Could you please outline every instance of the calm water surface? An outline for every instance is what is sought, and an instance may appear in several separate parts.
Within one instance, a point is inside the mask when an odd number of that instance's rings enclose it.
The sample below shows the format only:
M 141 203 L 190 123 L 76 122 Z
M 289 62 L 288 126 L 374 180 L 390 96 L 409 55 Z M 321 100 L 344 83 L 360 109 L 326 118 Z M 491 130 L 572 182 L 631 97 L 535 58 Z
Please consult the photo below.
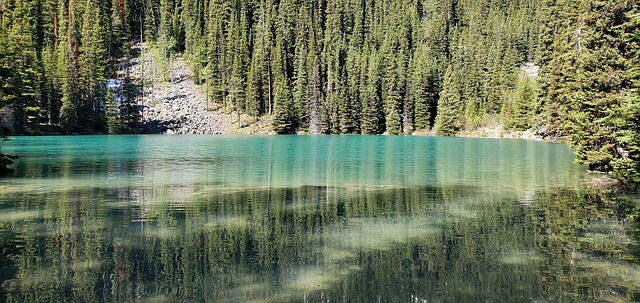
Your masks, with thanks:
M 12 174 L 0 179 L 0 302 L 540 302 L 640 302 L 640 234 L 638 224 L 629 219 L 639 209 L 637 199 L 597 194 L 582 188 L 586 168 L 573 164 L 572 152 L 564 145 L 517 140 L 360 136 L 73 136 L 65 137 L 20 137 L 2 145 L 3 152 L 21 155 Z

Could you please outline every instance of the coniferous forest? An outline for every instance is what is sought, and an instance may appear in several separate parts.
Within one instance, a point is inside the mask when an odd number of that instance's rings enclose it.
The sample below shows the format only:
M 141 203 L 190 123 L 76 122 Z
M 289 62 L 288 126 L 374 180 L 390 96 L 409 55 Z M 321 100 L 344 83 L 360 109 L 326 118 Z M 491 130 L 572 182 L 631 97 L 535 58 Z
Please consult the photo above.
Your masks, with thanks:
M 277 133 L 382 134 L 402 135 L 424 130 L 441 135 L 451 135 L 497 123 L 514 130 L 532 129 L 552 138 L 563 138 L 575 148 L 579 160 L 595 170 L 614 172 L 622 179 L 640 183 L 640 0 L 327 0 L 313 1 L 291 0 L 0 0 L 0 107 L 9 113 L 12 130 L 4 129 L 1 134 L 82 133 L 130 132 L 138 119 L 135 110 L 137 89 L 127 76 L 122 77 L 123 62 L 136 55 L 131 46 L 142 41 L 167 62 L 180 55 L 189 63 L 199 84 L 206 85 L 207 99 L 253 116 L 269 116 Z M 105 84 L 113 78 L 122 78 L 124 85 L 120 96 L 114 97 Z

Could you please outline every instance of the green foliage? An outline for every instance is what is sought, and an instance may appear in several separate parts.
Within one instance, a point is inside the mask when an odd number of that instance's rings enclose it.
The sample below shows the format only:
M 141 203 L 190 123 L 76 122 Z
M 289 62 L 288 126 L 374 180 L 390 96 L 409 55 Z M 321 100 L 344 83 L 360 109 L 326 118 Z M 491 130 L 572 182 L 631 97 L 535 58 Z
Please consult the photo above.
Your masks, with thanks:
M 613 172 L 624 180 L 635 182 L 640 181 L 638 175 L 637 102 L 640 56 L 638 45 L 640 26 L 638 4 L 634 1 L 611 2 L 607 1 L 594 1 L 588 5 L 578 2 L 569 1 L 575 11 L 568 15 L 566 29 L 555 36 L 552 45 L 557 56 L 551 58 L 545 80 L 549 118 L 548 124 L 553 132 L 568 136 L 570 143 L 576 150 L 578 161 L 589 165 L 591 169 Z
M 503 104 L 503 114 L 506 118 L 505 127 L 511 129 L 523 131 L 540 125 L 537 118 L 540 113 L 540 96 L 539 88 L 535 80 L 526 75 L 522 74 L 517 82 L 511 99 Z
M 361 130 L 363 134 L 378 134 L 382 133 L 382 119 L 380 109 L 382 106 L 381 94 L 380 90 L 379 59 L 377 54 L 372 54 L 368 56 L 370 61 L 367 64 L 367 75 L 363 85 L 365 89 L 361 89 L 362 113 Z
M 275 131 L 281 134 L 289 134 L 295 132 L 294 123 L 294 106 L 289 83 L 286 74 L 286 61 L 284 57 L 283 40 L 279 39 L 282 32 L 278 32 L 276 47 L 274 53 L 274 57 L 272 65 L 274 68 L 274 79 L 276 80 L 274 86 L 274 109 L 272 119 L 272 124 Z
M 434 127 L 437 134 L 450 136 L 456 134 L 462 127 L 462 116 L 464 112 L 464 105 L 459 87 L 458 86 L 460 75 L 452 69 L 450 65 L 444 75 L 443 88 L 440 94 L 440 98 L 438 102 L 438 109 Z
M 126 74 L 123 80 L 117 86 L 115 90 L 108 93 L 106 105 L 106 112 L 108 132 L 111 134 L 124 134 L 135 133 L 140 125 L 139 123 L 141 114 L 136 104 L 136 97 L 139 93 L 136 86 L 131 80 L 128 74 Z
M 2 174 L 8 172 L 9 170 L 8 165 L 9 167 L 12 163 L 13 165 L 14 160 L 18 158 L 17 156 L 4 154 L 0 152 L 0 174 Z M 0 125 L 0 142 L 8 141 L 11 139 L 6 136 L 7 132 L 8 134 L 8 130 L 7 128 Z
M 633 183 L 640 184 L 640 97 L 634 95 L 633 97 L 622 98 L 620 110 L 611 114 L 604 122 L 607 125 L 613 126 L 616 130 L 614 135 L 618 143 L 614 151 L 616 156 L 612 161 L 612 167 L 616 174 L 623 180 Z
M 633 180 L 635 155 L 632 101 L 640 85 L 640 19 L 636 0 L 611 1 L 553 0 L 492 1 L 408 0 L 379 1 L 369 0 L 283 1 L 265 0 L 178 0 L 112 1 L 15 0 L 3 2 L 0 14 L 0 106 L 11 106 L 15 132 L 36 134 L 48 129 L 59 129 L 66 133 L 103 133 L 113 129 L 130 130 L 137 122 L 137 115 L 119 116 L 119 112 L 135 113 L 127 108 L 116 109 L 104 87 L 105 80 L 115 78 L 119 61 L 127 57 L 132 40 L 151 44 L 159 63 L 152 73 L 158 78 L 169 80 L 174 57 L 182 53 L 203 85 L 208 99 L 228 110 L 235 110 L 254 116 L 271 115 L 276 132 L 400 134 L 430 129 L 441 135 L 455 135 L 461 130 L 481 127 L 488 121 L 496 121 L 513 130 L 546 129 L 549 136 L 567 138 L 576 150 L 579 161 L 599 170 L 612 171 Z M 521 66 L 541 67 L 540 75 L 517 76 Z
M 29 1 L 13 1 L 15 15 L 3 19 L 3 34 L 25 50 L 23 69 L 3 70 L 3 87 L 26 87 L 22 95 L 15 91 L 11 100 L 22 115 L 26 131 L 32 131 L 41 123 L 60 125 L 65 132 L 104 132 L 107 120 L 114 121 L 114 109 L 107 111 L 108 97 L 101 85 L 106 79 L 113 78 L 118 60 L 126 56 L 130 41 L 140 37 L 155 48 L 159 64 L 152 74 L 168 80 L 173 56 L 183 51 L 199 80 L 204 82 L 209 100 L 222 105 L 228 110 L 237 110 L 256 116 L 273 113 L 287 125 L 287 131 L 307 130 L 313 133 L 384 133 L 398 134 L 433 127 L 444 71 L 442 67 L 451 64 L 459 69 L 460 93 L 465 102 L 470 102 L 464 115 L 454 119 L 477 120 L 498 106 L 484 104 L 486 100 L 503 100 L 508 91 L 496 88 L 510 84 L 485 81 L 491 58 L 513 57 L 512 66 L 533 53 L 530 38 L 537 28 L 530 22 L 535 14 L 530 8 L 538 0 L 529 0 L 506 7 L 484 0 L 482 4 L 471 4 L 460 1 L 415 1 L 399 0 L 388 2 L 353 0 L 332 0 L 320 2 L 256 0 L 247 2 L 227 0 L 63 1 L 50 0 L 40 7 Z M 8 49 L 3 53 L 14 63 L 16 53 Z M 284 100 L 281 94 L 288 90 L 291 100 Z M 498 91 L 497 95 L 487 99 L 487 91 Z M 30 34 L 20 34 L 15 28 Z
M 289 128 L 317 133 L 384 133 L 399 134 L 432 127 L 435 122 L 445 66 L 451 65 L 456 67 L 458 85 L 465 110 L 464 114 L 453 118 L 457 124 L 475 128 L 488 115 L 499 114 L 505 100 L 509 99 L 516 81 L 513 71 L 526 60 L 534 61 L 536 56 L 538 31 L 536 0 L 499 4 L 488 1 L 469 3 L 462 1 L 413 1 L 399 0 L 388 2 L 353 0 L 330 0 L 317 3 L 261 0 L 242 2 L 224 0 L 196 1 L 184 0 L 181 5 L 185 52 L 195 71 L 203 67 L 207 70 L 205 79 L 208 93 L 214 102 L 227 106 L 230 101 L 235 109 L 253 115 L 277 113 L 276 119 L 282 118 L 282 110 L 276 108 L 276 86 L 289 82 L 293 108 L 284 120 Z M 283 71 L 273 60 L 284 57 Z M 373 74 L 369 66 L 372 61 L 378 61 Z M 278 80 L 278 74 L 283 74 L 286 80 Z M 161 0 L 156 5 L 161 12 Z
M 440 85 L 438 67 L 433 58 L 429 58 L 429 50 L 422 47 L 418 47 L 414 56 L 413 61 L 410 67 L 413 71 L 410 85 L 411 91 L 411 95 L 415 109 L 415 128 L 424 130 L 432 127 L 436 114 L 436 107 L 440 91 Z

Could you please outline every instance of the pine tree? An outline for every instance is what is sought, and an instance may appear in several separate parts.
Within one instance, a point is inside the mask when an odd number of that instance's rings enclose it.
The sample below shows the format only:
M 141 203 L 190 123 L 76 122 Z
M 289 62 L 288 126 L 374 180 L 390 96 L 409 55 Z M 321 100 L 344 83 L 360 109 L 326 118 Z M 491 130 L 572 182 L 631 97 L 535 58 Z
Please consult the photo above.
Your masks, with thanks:
M 389 60 L 385 67 L 382 79 L 382 97 L 384 106 L 385 124 L 386 131 L 390 134 L 397 135 L 402 133 L 402 123 L 400 113 L 402 106 L 402 82 L 400 79 L 401 63 L 397 56 L 393 56 L 393 59 Z
M 367 75 L 364 87 L 361 91 L 362 109 L 362 115 L 361 130 L 363 134 L 380 134 L 382 131 L 382 121 L 381 112 L 382 104 L 380 88 L 380 61 L 378 54 L 373 51 L 368 52 Z
M 209 9 L 206 27 L 206 57 L 204 71 L 207 89 L 208 98 L 214 103 L 222 104 L 226 101 L 225 72 L 225 63 L 224 59 L 225 53 L 225 37 L 223 23 L 225 16 L 225 10 L 221 0 L 210 0 Z M 187 34 L 187 45 L 199 45 L 198 41 L 190 36 L 194 34 Z
M 347 55 L 345 70 L 345 75 L 343 78 L 344 95 L 345 105 L 341 112 L 343 112 L 342 119 L 340 122 L 340 128 L 343 133 L 356 133 L 360 132 L 361 116 L 360 118 L 361 108 L 361 102 L 359 90 L 361 86 L 362 72 L 362 56 L 356 41 L 356 39 L 353 39 Z
M 320 59 L 317 50 L 318 49 L 316 37 L 317 33 L 317 27 L 314 22 L 310 31 L 309 46 L 309 57 L 307 63 L 307 68 L 309 72 L 309 130 L 311 134 L 321 134 L 321 108 L 323 93 L 323 85 L 322 87 L 323 78 L 321 72 Z
M 576 75 L 581 94 L 569 101 L 573 101 L 568 108 L 568 127 L 572 144 L 575 148 L 579 161 L 589 164 L 591 168 L 606 171 L 613 170 L 624 174 L 626 178 L 637 178 L 638 171 L 631 168 L 625 163 L 637 156 L 637 143 L 628 132 L 633 129 L 626 120 L 634 121 L 632 114 L 637 113 L 635 102 L 638 90 L 640 53 L 637 49 L 638 39 L 637 34 L 640 30 L 640 23 L 637 19 L 640 11 L 636 2 L 631 0 L 620 3 L 613 3 L 606 1 L 594 1 L 585 7 L 584 28 L 578 27 L 576 46 L 578 47 L 578 67 L 579 71 Z M 616 116 L 617 123 L 605 123 Z
M 82 22 L 79 61 L 79 71 L 81 96 L 77 103 L 78 131 L 82 130 L 91 133 L 101 133 L 105 131 L 106 124 L 105 117 L 106 93 L 105 85 L 108 62 L 107 41 L 108 33 L 105 33 L 104 29 L 108 28 L 105 13 L 100 6 L 100 2 L 93 0 L 87 0 Z
M 523 73 L 520 76 L 511 99 L 503 105 L 503 114 L 506 120 L 505 127 L 510 129 L 521 130 L 526 130 L 533 127 L 539 126 L 536 118 L 539 114 L 540 107 L 539 96 L 539 91 L 536 81 Z
M 270 59 L 269 61 L 272 40 L 270 31 L 271 25 L 270 19 L 267 15 L 268 8 L 264 0 L 262 0 L 254 12 L 253 32 L 254 38 L 252 43 L 253 47 L 249 72 L 247 78 L 247 101 L 248 112 L 257 114 L 271 113 L 272 103 L 272 87 L 273 89 L 271 70 Z
M 462 127 L 464 108 L 461 92 L 458 86 L 460 82 L 460 77 L 457 71 L 449 64 L 445 73 L 443 81 L 443 86 L 438 103 L 437 116 L 435 122 L 434 128 L 437 134 L 450 136 L 456 134 Z
M 295 42 L 294 59 L 293 84 L 293 91 L 292 95 L 296 120 L 295 128 L 305 131 L 309 130 L 309 78 L 307 65 L 308 51 L 308 38 L 311 20 L 306 7 L 303 6 L 299 8 Z
M 246 13 L 242 10 L 238 12 L 239 22 L 234 23 L 234 27 L 230 29 L 230 39 L 236 40 L 233 49 L 233 56 L 229 84 L 229 99 L 237 111 L 245 111 L 247 107 L 246 102 L 246 88 L 249 51 L 249 44 L 247 34 L 247 28 L 248 26 Z
M 58 1 L 54 0 L 47 0 L 42 3 L 39 13 L 41 25 L 41 47 L 40 54 L 42 65 L 41 71 L 42 75 L 40 100 L 41 108 L 40 114 L 41 126 L 38 131 L 51 132 L 59 123 L 59 116 L 61 93 L 61 81 L 57 69 L 57 50 L 60 44 L 60 23 L 58 17 Z
M 3 17 L 0 17 L 0 109 L 3 109 L 13 103 L 16 98 L 16 89 L 13 85 L 13 80 L 15 71 L 12 67 L 13 61 L 12 57 L 13 57 L 11 45 L 9 42 L 7 23 Z M 4 154 L 0 152 L 0 174 L 8 171 L 8 166 L 12 164 L 15 159 L 15 156 Z M 5 126 L 0 124 L 0 142 L 8 140 L 7 134 L 8 136 L 9 130 Z
M 65 29 L 66 35 L 60 40 L 57 53 L 57 71 L 62 82 L 60 86 L 61 94 L 60 122 L 62 131 L 66 133 L 72 133 L 78 130 L 78 108 L 77 103 L 81 99 L 79 87 L 79 52 L 78 29 L 80 24 L 77 19 L 78 11 L 77 2 L 72 0 L 67 3 L 59 1 L 58 16 L 61 25 L 61 29 Z
M 6 29 L 8 42 L 6 54 L 12 62 L 10 63 L 13 70 L 13 74 L 9 80 L 9 86 L 13 88 L 12 98 L 9 102 L 13 111 L 13 125 L 17 132 L 24 133 L 37 128 L 39 123 L 40 105 L 39 101 L 41 82 L 41 72 L 42 66 L 40 60 L 36 42 L 37 32 L 36 24 L 38 10 L 37 9 L 36 2 L 20 0 L 13 3 L 10 27 Z
M 274 86 L 274 107 L 272 119 L 272 126 L 277 133 L 284 134 L 295 133 L 295 126 L 293 122 L 294 106 L 293 108 L 290 86 L 286 72 L 286 51 L 284 48 L 284 40 L 281 38 L 283 33 L 282 28 L 279 29 L 276 35 L 276 46 L 273 53 L 274 55 L 272 66 L 274 67 L 274 77 L 275 81 Z
M 10 25 L 6 17 L 3 17 L 0 21 L 0 47 L 0 109 L 13 103 L 16 97 L 16 89 L 13 84 L 15 76 L 15 70 L 13 67 L 13 60 L 15 50 L 9 40 L 9 31 Z
M 543 29 L 546 36 L 553 38 L 540 39 L 541 47 L 546 51 L 541 51 L 541 61 L 543 65 L 541 71 L 541 87 L 544 92 L 546 119 L 546 123 L 549 135 L 559 137 L 568 135 L 567 122 L 567 110 L 572 106 L 577 106 L 570 99 L 582 94 L 581 89 L 573 75 L 578 75 L 578 55 L 582 48 L 582 42 L 578 43 L 582 38 L 583 20 L 579 17 L 584 10 L 579 1 L 567 0 L 560 1 L 543 1 L 544 18 L 543 24 L 550 24 Z
M 248 76 L 247 90 L 246 97 L 246 105 L 248 113 L 255 116 L 265 113 L 266 110 L 265 101 L 268 97 L 268 91 L 264 90 L 267 85 L 267 73 L 266 66 L 263 64 L 266 59 L 265 55 L 261 47 L 254 47 Z
M 129 22 L 130 16 L 129 8 L 127 0 L 112 0 L 111 9 L 111 31 L 109 37 L 109 57 L 111 60 L 111 72 L 117 72 L 118 67 L 114 66 L 118 61 L 119 58 L 124 57 L 128 57 L 129 53 L 130 43 L 131 37 L 132 39 L 130 24 Z
M 416 129 L 425 130 L 433 126 L 435 117 L 439 91 L 440 91 L 437 67 L 437 63 L 430 56 L 431 53 L 429 49 L 419 46 L 415 51 L 412 64 L 412 73 L 410 81 L 412 101 L 415 107 L 415 121 L 414 125 Z
M 340 110 L 340 104 L 344 101 L 342 91 L 341 82 L 344 55 L 345 41 L 343 35 L 342 11 L 341 0 L 331 0 L 327 1 L 326 16 L 326 27 L 324 33 L 324 48 L 322 52 L 324 55 L 323 59 L 326 70 L 325 98 L 322 107 L 322 130 L 326 133 L 340 133 L 340 128 L 339 123 L 341 114 Z

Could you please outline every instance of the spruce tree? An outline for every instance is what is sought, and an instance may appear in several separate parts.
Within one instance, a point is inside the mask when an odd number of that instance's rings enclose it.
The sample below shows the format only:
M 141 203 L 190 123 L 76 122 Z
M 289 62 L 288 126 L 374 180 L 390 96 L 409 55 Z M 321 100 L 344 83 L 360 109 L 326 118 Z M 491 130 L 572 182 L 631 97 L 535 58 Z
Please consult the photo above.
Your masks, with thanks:
M 462 127 L 462 116 L 464 112 L 464 105 L 459 87 L 458 86 L 460 82 L 460 74 L 449 64 L 445 73 L 442 86 L 442 90 L 440 93 L 440 98 L 438 102 L 437 116 L 435 122 L 434 128 L 437 134 L 451 136 L 456 134 Z
M 353 39 L 347 54 L 344 79 L 345 108 L 340 111 L 343 111 L 342 119 L 340 123 L 341 130 L 345 133 L 360 133 L 361 116 L 360 118 L 361 109 L 360 88 L 363 71 L 362 66 L 362 55 L 357 44 L 356 39 Z
M 621 104 L 620 109 L 614 112 L 610 112 L 608 117 L 603 122 L 607 125 L 615 129 L 614 135 L 616 139 L 617 145 L 615 149 L 615 158 L 611 161 L 611 166 L 617 176 L 629 184 L 635 184 L 636 187 L 640 182 L 640 98 L 636 92 L 634 96 L 625 96 L 620 99 Z
M 22 133 L 28 132 L 37 128 L 39 123 L 40 105 L 39 101 L 41 82 L 41 65 L 39 53 L 36 42 L 37 33 L 36 28 L 38 16 L 37 3 L 33 1 L 18 0 L 13 3 L 11 14 L 11 24 L 7 31 L 7 37 L 8 43 L 6 53 L 12 62 L 10 63 L 13 70 L 13 74 L 9 80 L 9 86 L 13 88 L 12 100 L 9 102 L 13 111 L 13 125 L 16 131 Z
M 380 61 L 378 54 L 374 51 L 368 52 L 367 75 L 364 87 L 361 91 L 362 109 L 362 115 L 361 130 L 363 134 L 378 134 L 382 133 L 382 121 L 381 112 L 382 104 L 380 88 Z
M 248 64 L 249 52 L 249 44 L 247 34 L 247 29 L 248 25 L 246 13 L 241 10 L 238 13 L 240 19 L 230 31 L 234 36 L 235 44 L 230 75 L 229 87 L 230 87 L 229 95 L 235 110 L 242 111 L 246 111 L 246 88 Z
M 292 97 L 290 87 L 286 73 L 286 52 L 284 48 L 284 40 L 280 38 L 283 32 L 281 27 L 276 35 L 276 46 L 273 53 L 274 56 L 272 65 L 274 68 L 274 106 L 272 120 L 272 126 L 277 133 L 284 134 L 294 133 L 295 129 L 293 121 L 294 108 L 292 102 Z
M 3 109 L 13 103 L 16 98 L 17 91 L 13 84 L 13 80 L 15 71 L 12 66 L 13 62 L 13 57 L 11 45 L 8 36 L 7 23 L 4 18 L 0 18 L 0 109 Z M 12 164 L 15 156 L 4 154 L 0 152 L 0 175 L 8 170 L 8 166 Z M 9 129 L 3 125 L 0 125 L 0 142 L 8 140 Z
M 314 23 L 310 31 L 309 46 L 309 57 L 307 63 L 307 68 L 309 71 L 309 119 L 309 129 L 310 133 L 315 134 L 321 133 L 321 116 L 322 108 L 323 88 L 322 84 L 324 79 L 321 71 L 320 59 L 317 50 L 320 48 L 317 46 L 318 42 L 316 39 L 318 29 L 316 24 Z
M 89 133 L 101 133 L 105 131 L 106 123 L 105 117 L 106 91 L 105 85 L 108 62 L 107 41 L 108 33 L 104 32 L 108 27 L 105 15 L 100 6 L 100 2 L 93 0 L 88 0 L 84 9 L 84 13 L 82 22 L 79 55 L 79 82 L 81 91 L 80 98 L 76 101 L 77 107 L 76 111 L 78 122 L 76 131 L 80 132 L 85 131 Z
M 570 99 L 568 110 L 568 127 L 572 144 L 575 148 L 579 161 L 589 164 L 591 168 L 606 171 L 613 170 L 622 174 L 628 179 L 637 178 L 637 171 L 627 165 L 628 161 L 637 157 L 637 151 L 633 151 L 637 145 L 633 135 L 628 135 L 633 128 L 627 120 L 634 121 L 633 113 L 637 113 L 635 100 L 638 90 L 640 55 L 637 49 L 638 41 L 637 33 L 640 32 L 640 23 L 637 19 L 640 11 L 636 2 L 631 0 L 620 3 L 612 3 L 608 1 L 593 1 L 589 6 L 585 6 L 586 17 L 583 26 L 578 28 L 576 47 L 578 47 L 578 71 L 576 78 L 580 94 Z M 605 123 L 609 120 L 618 120 L 614 123 Z
M 415 108 L 414 128 L 421 130 L 432 128 L 435 117 L 439 91 L 439 80 L 437 68 L 437 62 L 434 58 L 430 57 L 430 50 L 422 46 L 418 46 L 414 54 L 412 65 L 412 72 L 410 80 L 411 96 Z
M 311 26 L 311 22 L 307 7 L 301 6 L 298 11 L 298 17 L 294 51 L 293 90 L 292 95 L 296 120 L 295 127 L 303 131 L 308 131 L 309 127 L 309 75 L 307 66 L 308 50 L 308 37 Z
M 511 98 L 503 106 L 503 114 L 506 120 L 505 127 L 509 129 L 520 130 L 526 130 L 533 127 L 539 126 L 537 117 L 539 114 L 540 107 L 539 96 L 539 90 L 536 81 L 528 76 L 523 72 L 520 76 Z

